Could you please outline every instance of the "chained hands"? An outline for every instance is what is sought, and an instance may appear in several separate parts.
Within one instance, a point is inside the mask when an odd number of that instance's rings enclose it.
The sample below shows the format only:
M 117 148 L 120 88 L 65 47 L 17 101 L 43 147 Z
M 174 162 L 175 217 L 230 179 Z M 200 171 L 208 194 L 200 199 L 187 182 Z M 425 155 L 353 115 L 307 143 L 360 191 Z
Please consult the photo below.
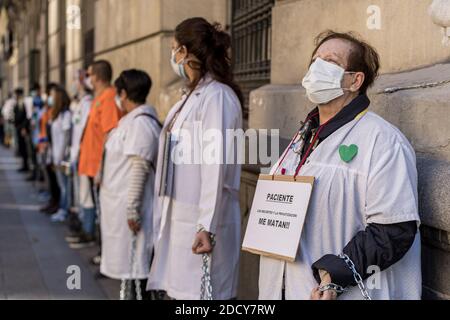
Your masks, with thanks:
M 316 301 L 323 300 L 337 300 L 337 295 L 336 291 L 332 290 L 328 290 L 324 292 L 320 292 L 320 291 L 319 287 L 317 287 L 312 290 L 311 296 L 311 300 L 318 300 Z M 324 286 L 332 283 L 331 275 L 327 272 L 323 270 L 320 270 L 321 281 L 321 285 L 319 286 Z
M 133 233 L 135 235 L 136 235 L 141 231 L 142 227 L 142 219 L 140 213 L 135 209 L 128 209 L 127 216 L 127 220 L 129 228 Z
M 202 231 L 197 233 L 192 248 L 193 253 L 198 255 L 211 253 L 213 250 L 213 246 L 211 240 L 211 236 L 210 232 Z

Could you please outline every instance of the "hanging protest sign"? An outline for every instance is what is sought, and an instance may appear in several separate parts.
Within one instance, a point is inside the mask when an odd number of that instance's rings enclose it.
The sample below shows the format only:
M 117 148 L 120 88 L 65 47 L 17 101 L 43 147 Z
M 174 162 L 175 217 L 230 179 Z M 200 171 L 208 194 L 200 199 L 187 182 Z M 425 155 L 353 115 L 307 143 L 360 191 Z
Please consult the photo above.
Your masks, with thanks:
M 261 175 L 257 187 L 249 219 L 242 250 L 256 254 L 294 262 L 299 248 L 300 239 L 314 185 L 314 177 L 273 176 L 267 175 Z

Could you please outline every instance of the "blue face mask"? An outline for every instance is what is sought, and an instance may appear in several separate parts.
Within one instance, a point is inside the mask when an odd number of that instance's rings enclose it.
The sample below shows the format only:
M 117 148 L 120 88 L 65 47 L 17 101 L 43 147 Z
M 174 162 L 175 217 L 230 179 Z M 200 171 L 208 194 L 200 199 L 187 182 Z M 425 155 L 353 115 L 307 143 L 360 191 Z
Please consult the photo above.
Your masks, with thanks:
M 53 107 L 54 105 L 54 101 L 53 96 L 49 96 L 47 101 L 47 105 L 50 107 Z
M 189 80 L 189 78 L 186 73 L 185 71 L 184 64 L 186 63 L 185 59 L 183 59 L 179 62 L 176 61 L 176 55 L 181 49 L 181 47 L 174 51 L 172 51 L 171 61 L 171 65 L 174 72 L 180 77 L 186 80 Z

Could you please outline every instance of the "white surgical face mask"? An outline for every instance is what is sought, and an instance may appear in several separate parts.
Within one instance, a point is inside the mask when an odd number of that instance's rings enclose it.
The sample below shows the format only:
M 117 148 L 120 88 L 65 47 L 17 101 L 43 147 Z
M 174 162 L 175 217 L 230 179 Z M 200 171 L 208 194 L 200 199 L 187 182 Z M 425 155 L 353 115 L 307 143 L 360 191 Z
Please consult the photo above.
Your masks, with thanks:
M 310 67 L 310 68 L 302 83 L 303 87 L 306 89 L 309 100 L 316 104 L 325 104 L 344 95 L 344 90 L 342 87 L 342 82 L 343 78 L 346 73 L 345 69 L 333 63 L 328 62 L 318 57 Z M 352 71 L 347 73 L 353 73 Z
M 47 104 L 49 107 L 53 107 L 54 105 L 54 101 L 53 96 L 49 96 L 47 100 Z
M 187 77 L 184 66 L 185 62 L 185 59 L 184 59 L 179 62 L 176 61 L 176 55 L 181 49 L 181 47 L 176 50 L 172 50 L 171 63 L 172 68 L 175 73 L 176 74 L 180 77 L 186 80 L 190 79 Z
M 93 86 L 91 77 L 86 78 L 84 79 L 84 83 L 87 89 L 88 89 L 92 91 L 94 90 L 94 87 Z
M 115 102 L 117 106 L 120 109 L 118 110 L 124 111 L 122 103 L 120 98 L 117 94 L 115 97 Z

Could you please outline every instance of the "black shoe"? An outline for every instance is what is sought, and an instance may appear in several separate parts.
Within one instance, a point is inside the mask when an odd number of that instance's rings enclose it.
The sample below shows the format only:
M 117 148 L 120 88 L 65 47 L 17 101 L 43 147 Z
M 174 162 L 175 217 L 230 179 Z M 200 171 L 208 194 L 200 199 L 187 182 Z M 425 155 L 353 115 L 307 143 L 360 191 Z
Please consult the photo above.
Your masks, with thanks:
M 75 250 L 88 248 L 93 247 L 96 245 L 95 239 L 92 237 L 83 235 L 75 242 L 69 244 L 69 246 L 71 249 L 75 249 Z
M 23 168 L 16 170 L 20 173 L 25 173 L 29 172 L 29 169 L 27 168 Z
M 59 205 L 56 203 L 52 201 L 38 210 L 43 213 L 56 213 L 57 209 L 55 212 L 53 212 L 55 208 L 59 209 Z
M 80 236 L 83 232 L 83 226 L 78 216 L 78 214 L 72 212 L 74 211 L 70 210 L 69 211 L 68 222 L 68 226 L 70 233 L 70 234 L 74 235 L 73 234 Z
M 45 211 L 43 212 L 48 215 L 52 215 L 57 213 L 59 209 L 59 205 L 55 205 L 50 207 Z
M 83 237 L 83 235 L 82 233 L 78 233 L 74 232 L 75 233 L 70 232 L 68 236 L 65 237 L 66 242 L 68 242 L 70 244 L 80 243 Z
M 26 178 L 27 183 L 28 182 L 32 182 L 37 181 L 36 176 L 34 175 L 30 175 L 30 176 Z

